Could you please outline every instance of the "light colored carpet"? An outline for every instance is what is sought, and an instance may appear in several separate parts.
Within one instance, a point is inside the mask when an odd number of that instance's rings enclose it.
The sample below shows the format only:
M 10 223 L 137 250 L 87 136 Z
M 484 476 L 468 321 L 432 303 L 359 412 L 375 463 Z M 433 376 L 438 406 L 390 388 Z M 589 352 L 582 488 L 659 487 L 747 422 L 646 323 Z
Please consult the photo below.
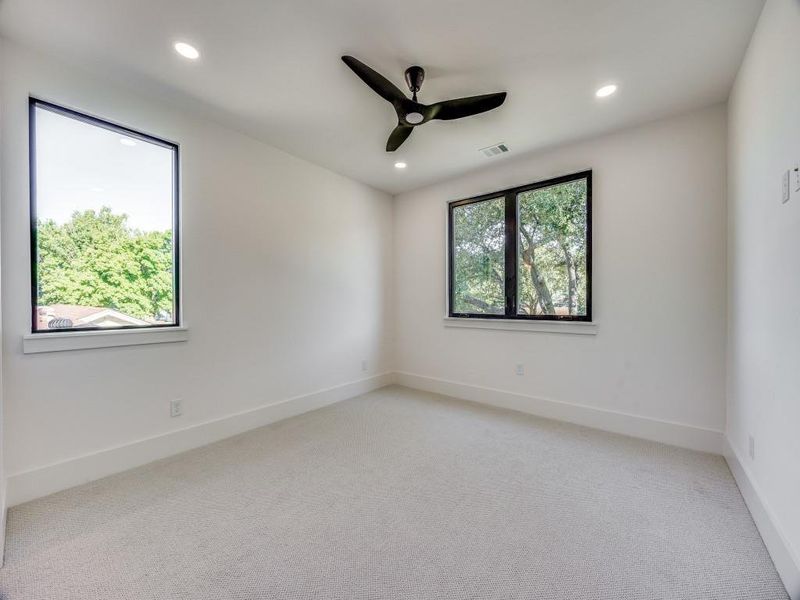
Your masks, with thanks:
M 4 600 L 243 599 L 678 599 L 773 600 L 787 597 L 723 458 L 503 411 L 397 387 L 390 387 L 178 456 L 14 508 L 9 513 L 6 566 L 0 573 L 0 595 Z

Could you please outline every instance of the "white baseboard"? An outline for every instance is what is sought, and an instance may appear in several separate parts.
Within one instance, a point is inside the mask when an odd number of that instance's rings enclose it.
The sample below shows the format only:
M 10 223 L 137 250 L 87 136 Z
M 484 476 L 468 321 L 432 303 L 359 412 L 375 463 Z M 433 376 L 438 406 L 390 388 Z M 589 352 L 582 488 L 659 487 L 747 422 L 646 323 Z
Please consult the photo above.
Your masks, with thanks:
M 10 507 L 69 488 L 185 451 L 211 443 L 284 419 L 310 411 L 380 388 L 393 382 L 393 373 L 385 373 L 371 377 L 273 403 L 218 419 L 189 426 L 185 428 L 77 457 L 42 467 L 9 475 L 6 490 L 6 504 Z
M 620 412 L 536 397 L 399 371 L 395 376 L 395 382 L 404 386 L 513 410 L 630 436 L 721 455 L 723 435 L 722 431 L 698 427 L 686 424 L 654 419 Z
M 770 506 L 761 492 L 750 472 L 726 436 L 724 440 L 724 455 L 749 510 L 791 599 L 800 600 L 800 559 L 787 539 L 783 535 L 782 530 Z

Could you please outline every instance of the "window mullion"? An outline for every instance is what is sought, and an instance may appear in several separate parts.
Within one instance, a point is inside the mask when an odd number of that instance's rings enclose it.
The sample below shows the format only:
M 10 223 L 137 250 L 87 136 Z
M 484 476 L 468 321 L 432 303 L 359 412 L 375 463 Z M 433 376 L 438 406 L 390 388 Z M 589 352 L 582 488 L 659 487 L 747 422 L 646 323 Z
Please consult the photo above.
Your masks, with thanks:
M 516 316 L 517 310 L 517 255 L 518 249 L 516 193 L 507 193 L 505 196 L 505 316 L 511 318 Z

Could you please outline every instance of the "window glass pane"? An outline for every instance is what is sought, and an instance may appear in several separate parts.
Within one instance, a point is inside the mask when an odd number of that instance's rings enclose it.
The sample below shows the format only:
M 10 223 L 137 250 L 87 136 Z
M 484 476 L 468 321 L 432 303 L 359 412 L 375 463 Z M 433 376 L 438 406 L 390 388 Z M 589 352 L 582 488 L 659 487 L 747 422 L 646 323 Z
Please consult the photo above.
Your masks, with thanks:
M 42 107 L 34 105 L 35 141 L 36 286 L 34 330 L 136 327 L 176 324 L 174 222 L 175 193 L 173 165 L 177 150 Z
M 518 315 L 532 315 L 586 316 L 587 292 L 587 183 L 586 178 L 569 182 L 518 194 L 519 249 L 518 254 Z
M 503 197 L 495 199 L 457 206 L 452 209 L 454 247 L 453 266 L 453 312 L 465 314 L 505 314 L 505 294 L 504 290 L 505 270 L 505 201 Z

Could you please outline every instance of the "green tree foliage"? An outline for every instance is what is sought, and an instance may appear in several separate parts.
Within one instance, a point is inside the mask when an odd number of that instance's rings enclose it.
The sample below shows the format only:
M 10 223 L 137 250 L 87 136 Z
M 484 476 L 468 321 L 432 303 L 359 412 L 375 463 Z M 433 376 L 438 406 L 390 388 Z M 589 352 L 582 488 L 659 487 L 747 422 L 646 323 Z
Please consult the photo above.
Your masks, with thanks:
M 578 180 L 518 194 L 519 228 L 517 277 L 518 285 L 518 313 L 535 315 L 582 315 L 586 310 L 586 180 Z M 504 314 L 504 247 L 505 243 L 504 198 L 454 208 L 454 308 L 456 312 L 487 314 Z
M 578 180 L 519 194 L 518 201 L 520 238 L 519 245 L 518 286 L 519 312 L 525 314 L 586 314 L 586 180 Z
M 92 210 L 74 213 L 70 221 L 61 226 L 50 220 L 39 222 L 37 230 L 38 254 L 38 291 L 39 305 L 66 304 L 112 308 L 136 317 L 152 319 L 163 313 L 173 314 L 172 232 L 141 232 L 127 227 L 127 215 L 114 215 L 110 208 L 104 207 L 98 212 Z
M 456 274 L 454 282 L 454 311 L 461 313 L 503 314 L 505 309 L 504 264 L 505 225 L 504 221 L 505 201 L 503 197 L 495 199 L 456 207 L 453 212 L 454 224 L 454 270 Z

